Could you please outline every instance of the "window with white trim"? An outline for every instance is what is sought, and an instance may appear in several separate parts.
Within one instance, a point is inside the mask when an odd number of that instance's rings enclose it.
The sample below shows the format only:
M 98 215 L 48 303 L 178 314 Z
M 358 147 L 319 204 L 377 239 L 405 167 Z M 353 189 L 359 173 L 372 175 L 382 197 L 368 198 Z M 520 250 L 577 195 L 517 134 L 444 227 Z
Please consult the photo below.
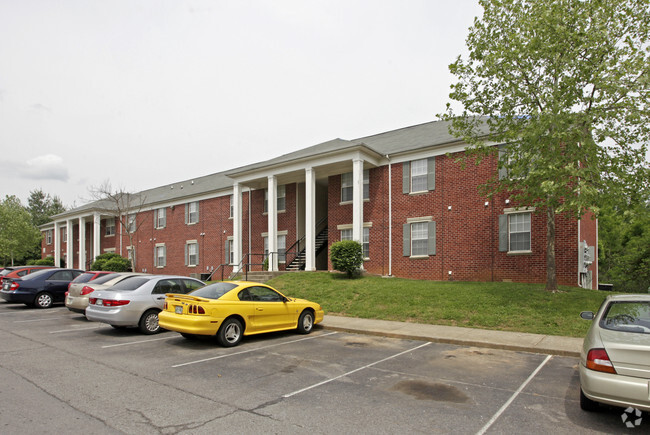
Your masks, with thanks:
M 230 195 L 229 214 L 229 218 L 233 218 L 234 216 L 234 195 Z
M 154 257 L 155 267 L 162 268 L 166 266 L 166 248 L 165 244 L 156 244 L 155 249 Z
M 352 171 L 347 173 L 341 174 L 341 202 L 351 202 L 353 199 L 353 175 Z M 369 170 L 363 170 L 363 199 L 368 201 L 369 197 Z
M 363 239 L 362 244 L 363 256 L 364 260 L 369 258 L 369 228 L 364 226 L 363 231 Z
M 430 217 L 422 217 L 420 218 L 411 218 L 407 219 L 407 223 L 403 225 L 403 255 L 411 257 L 427 257 L 436 254 L 436 222 Z
M 234 241 L 233 237 L 229 237 L 226 241 L 225 250 L 225 257 L 228 264 L 232 265 L 235 263 L 234 254 Z
M 114 236 L 116 227 L 115 222 L 115 218 L 107 218 L 106 221 L 105 236 Z
M 53 234 L 53 230 L 47 230 L 46 233 L 46 243 L 47 245 L 51 245 L 52 243 Z
M 166 208 L 161 208 L 154 210 L 154 218 L 155 228 L 157 229 L 161 229 L 166 227 Z
M 277 185 L 277 198 L 276 202 L 277 208 L 277 212 L 286 211 L 286 185 Z M 263 212 L 268 214 L 268 189 L 264 189 L 264 205 Z
M 521 212 L 515 209 L 506 209 L 504 214 L 499 216 L 499 251 L 514 253 L 524 253 L 531 252 L 531 218 L 532 214 L 530 209 Z
M 283 263 L 287 262 L 286 261 L 286 235 L 278 235 L 277 238 L 278 261 L 278 262 Z
M 435 157 L 431 157 L 429 158 L 421 159 L 403 163 L 403 193 L 407 194 L 412 193 L 421 193 L 433 190 L 435 190 Z
M 61 230 L 61 240 L 67 243 L 67 227 L 62 227 Z
M 185 220 L 187 225 L 195 224 L 199 222 L 199 201 L 194 201 L 196 202 L 191 202 L 186 204 L 186 208 L 185 209 L 186 213 Z
M 199 253 L 198 244 L 196 240 L 186 242 L 185 249 L 185 265 L 192 267 L 199 265 Z

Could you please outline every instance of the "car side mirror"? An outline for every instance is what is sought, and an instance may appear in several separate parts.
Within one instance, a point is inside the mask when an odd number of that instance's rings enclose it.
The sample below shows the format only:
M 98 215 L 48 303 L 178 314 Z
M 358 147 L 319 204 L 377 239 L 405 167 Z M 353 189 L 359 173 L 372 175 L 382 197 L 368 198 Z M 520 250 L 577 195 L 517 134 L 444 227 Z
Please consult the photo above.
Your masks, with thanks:
M 590 311 L 584 311 L 580 313 L 580 317 L 583 319 L 588 320 L 593 320 L 594 318 L 594 313 Z

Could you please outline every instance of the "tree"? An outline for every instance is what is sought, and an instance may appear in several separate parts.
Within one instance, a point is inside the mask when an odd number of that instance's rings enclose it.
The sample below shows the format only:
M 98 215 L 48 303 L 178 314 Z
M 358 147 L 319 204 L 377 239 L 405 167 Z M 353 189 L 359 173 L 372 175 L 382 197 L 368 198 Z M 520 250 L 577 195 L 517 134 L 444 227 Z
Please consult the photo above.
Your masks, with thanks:
M 16 196 L 6 196 L 5 200 L 0 203 L 0 255 L 3 258 L 5 265 L 8 259 L 13 266 L 15 260 L 25 260 L 25 257 L 29 255 L 34 245 L 40 242 L 42 236 L 39 231 L 32 223 L 32 218 Z
M 115 217 L 117 223 L 119 221 L 120 235 L 128 237 L 131 266 L 132 271 L 136 271 L 136 255 L 135 242 L 137 231 L 144 221 L 137 218 L 147 198 L 138 193 L 130 193 L 121 188 L 114 190 L 109 181 L 105 181 L 102 185 L 90 189 L 91 196 L 97 201 L 96 205 L 96 209 L 103 214 Z
M 52 216 L 65 212 L 66 208 L 58 196 L 53 197 L 43 192 L 41 188 L 30 192 L 27 209 L 32 217 L 33 224 L 37 227 L 50 222 Z
M 555 219 L 557 214 L 569 213 L 580 219 L 588 209 L 596 214 L 609 198 L 626 194 L 630 196 L 648 181 L 649 166 L 646 157 L 650 135 L 649 78 L 650 11 L 646 0 L 559 0 L 551 2 L 528 0 L 479 0 L 485 13 L 474 21 L 467 39 L 468 59 L 460 57 L 449 68 L 458 80 L 451 88 L 450 98 L 463 104 L 462 114 L 456 115 L 449 103 L 444 118 L 451 121 L 450 133 L 463 138 L 469 144 L 466 155 L 478 164 L 488 156 L 496 157 L 498 150 L 494 143 L 507 144 L 499 161 L 499 170 L 507 170 L 508 177 L 500 181 L 496 175 L 484 187 L 485 193 L 509 192 L 514 203 L 534 207 L 536 212 L 545 213 L 547 222 L 547 265 L 546 290 L 557 290 L 555 259 Z
M 345 272 L 348 278 L 352 278 L 354 274 L 360 267 L 363 263 L 363 255 L 362 246 L 359 242 L 350 240 L 344 240 L 331 245 L 330 252 L 330 257 L 334 268 L 339 271 Z

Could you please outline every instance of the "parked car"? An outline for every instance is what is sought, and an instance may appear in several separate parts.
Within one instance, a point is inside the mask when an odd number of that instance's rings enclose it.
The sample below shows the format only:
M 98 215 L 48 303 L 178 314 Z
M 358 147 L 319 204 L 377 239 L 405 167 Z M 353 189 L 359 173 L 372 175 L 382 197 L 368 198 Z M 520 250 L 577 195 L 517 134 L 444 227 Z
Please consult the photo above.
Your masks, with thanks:
M 110 287 L 116 284 L 122 280 L 135 275 L 146 275 L 141 273 L 127 272 L 113 273 L 104 272 L 106 275 L 96 278 L 90 282 L 86 282 L 82 280 L 85 274 L 80 276 L 70 284 L 66 293 L 65 304 L 68 309 L 74 312 L 85 313 L 89 300 L 89 296 L 93 291 Z
M 0 286 L 4 282 L 4 278 L 17 278 L 22 277 L 31 273 L 37 271 L 54 268 L 54 266 L 42 266 L 32 265 L 30 266 L 6 266 L 0 273 L 0 278 L 2 278 L 2 282 L 0 282 Z
M 89 299 L 89 304 L 86 310 L 86 316 L 89 320 L 107 323 L 116 328 L 125 327 L 138 327 L 145 334 L 159 333 L 158 314 L 163 309 L 166 293 L 178 293 L 183 294 L 204 286 L 203 282 L 196 279 L 180 276 L 158 275 L 136 275 L 127 278 L 106 289 L 94 291 Z
M 581 312 L 581 318 L 591 319 L 592 323 L 584 341 L 579 369 L 580 379 L 580 405 L 583 410 L 594 411 L 598 409 L 600 403 L 622 407 L 631 407 L 650 412 L 650 398 L 648 392 L 650 381 L 650 294 L 637 295 L 608 295 L 596 314 L 592 312 Z
M 311 332 L 313 325 L 322 321 L 324 313 L 322 308 L 319 304 L 302 299 L 289 298 L 273 288 L 260 283 L 239 281 L 241 282 L 218 282 L 196 290 L 188 294 L 169 294 L 166 299 L 164 309 L 159 315 L 159 323 L 162 328 L 179 332 L 186 338 L 191 338 L 197 335 L 215 335 L 220 344 L 227 347 L 236 346 L 244 336 L 269 332 L 296 329 L 300 333 L 307 334 Z
M 10 302 L 20 302 L 30 306 L 36 306 L 40 308 L 50 308 L 54 302 L 63 302 L 68 285 L 72 281 L 84 271 L 76 269 L 69 269 L 51 268 L 31 273 L 20 278 L 7 278 L 3 279 L 3 285 L 0 291 L 0 297 Z

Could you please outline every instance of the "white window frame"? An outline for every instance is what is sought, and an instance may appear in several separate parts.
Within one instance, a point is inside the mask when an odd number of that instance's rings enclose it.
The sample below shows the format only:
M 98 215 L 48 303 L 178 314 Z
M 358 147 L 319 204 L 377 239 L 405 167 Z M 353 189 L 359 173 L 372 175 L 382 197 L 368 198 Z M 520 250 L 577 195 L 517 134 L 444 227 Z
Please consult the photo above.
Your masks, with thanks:
M 62 227 L 61 230 L 61 240 L 67 243 L 67 227 Z
M 199 203 L 198 201 L 195 201 L 187 203 L 187 209 L 186 224 L 189 225 L 193 225 L 198 223 L 199 221 Z
M 276 204 L 278 213 L 286 211 L 286 185 L 277 185 L 277 197 Z M 263 213 L 268 213 L 268 189 L 264 189 L 264 202 Z
M 288 230 L 282 230 L 277 233 L 276 243 L 278 258 L 278 263 L 286 263 L 286 237 L 288 234 Z M 268 258 L 269 254 L 268 247 L 268 233 L 264 231 L 261 235 L 263 239 L 264 253 L 264 257 Z
M 411 161 L 410 166 L 410 193 L 416 193 L 427 192 L 428 190 L 427 180 L 428 174 L 428 159 L 427 158 Z M 417 187 L 415 182 L 415 181 L 417 182 Z M 424 186 L 420 186 L 421 183 Z
M 161 229 L 166 227 L 166 208 L 159 208 L 154 211 L 155 219 L 155 228 L 157 229 Z
M 233 265 L 235 264 L 234 255 L 234 238 L 233 236 L 229 236 L 226 241 L 226 251 L 225 253 L 226 261 L 229 265 Z
M 199 256 L 199 246 L 197 240 L 187 240 L 185 246 L 185 262 L 187 267 L 194 267 L 198 266 L 200 261 Z M 191 252 L 194 248 L 196 252 Z M 196 257 L 193 259 L 192 257 Z
M 51 245 L 52 243 L 53 235 L 53 231 L 54 230 L 50 229 L 46 231 L 46 243 L 47 245 Z
M 160 243 L 155 245 L 154 252 L 154 266 L 158 268 L 164 268 L 166 265 L 166 247 L 164 243 Z
M 372 226 L 372 222 L 364 222 L 363 227 L 362 238 L 362 242 L 363 254 L 364 260 L 369 260 L 369 231 Z M 352 240 L 352 224 L 344 224 L 336 226 L 340 233 L 340 240 Z
M 229 205 L 229 218 L 234 218 L 234 195 L 230 195 L 229 198 L 230 198 Z
M 114 236 L 115 236 L 116 231 L 116 225 L 115 218 L 113 217 L 111 218 L 106 218 L 105 236 L 109 237 Z
M 505 213 L 508 218 L 508 253 L 532 253 L 532 212 L 529 210 L 523 211 L 519 210 L 517 211 L 506 211 Z M 517 235 L 519 239 L 522 234 L 525 239 L 527 233 L 527 240 L 523 240 L 524 245 L 527 243 L 527 250 L 526 246 L 521 247 L 517 247 L 517 249 L 513 249 L 513 244 L 522 243 L 521 241 L 513 240 L 513 235 Z M 519 221 L 519 218 L 523 218 L 523 221 Z M 513 222 L 514 219 L 517 222 Z
M 347 203 L 351 203 L 353 200 L 353 193 L 352 195 L 353 187 L 353 175 L 352 171 L 347 173 L 341 174 L 341 204 Z M 363 172 L 363 189 L 362 193 L 364 201 L 368 201 L 370 197 L 369 194 L 369 170 L 365 169 Z

